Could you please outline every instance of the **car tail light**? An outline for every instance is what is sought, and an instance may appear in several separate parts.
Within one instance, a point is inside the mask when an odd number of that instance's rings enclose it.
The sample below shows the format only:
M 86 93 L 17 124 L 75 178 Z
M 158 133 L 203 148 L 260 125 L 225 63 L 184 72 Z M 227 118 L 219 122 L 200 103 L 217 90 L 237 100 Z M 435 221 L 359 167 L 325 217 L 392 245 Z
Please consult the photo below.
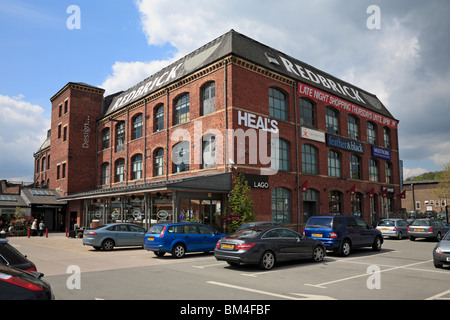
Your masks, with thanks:
M 42 287 L 32 283 L 20 278 L 9 275 L 4 274 L 0 274 L 0 281 L 24 288 L 31 291 L 38 292 L 45 291 Z
M 37 271 L 36 267 L 32 267 L 23 271 L 31 272 L 32 271 L 37 272 Z
M 164 227 L 160 234 L 160 238 L 162 238 L 163 237 L 166 230 L 167 226 L 164 226 Z
M 238 250 L 248 250 L 252 248 L 254 245 L 255 247 L 255 243 L 243 243 L 245 244 L 240 244 L 236 245 L 235 249 Z
M 409 233 L 410 230 L 410 226 L 409 225 L 407 229 Z
M 338 237 L 338 236 L 335 232 L 331 232 L 330 234 L 330 238 L 333 239 L 337 239 Z
M 428 232 L 434 232 L 433 226 L 432 228 L 431 226 L 428 230 Z
M 86 234 L 89 235 L 97 235 L 97 233 L 93 231 L 90 231 Z
M 216 248 L 220 248 L 220 239 L 216 244 Z
M 397 227 L 394 227 L 393 230 L 395 232 L 398 230 Z

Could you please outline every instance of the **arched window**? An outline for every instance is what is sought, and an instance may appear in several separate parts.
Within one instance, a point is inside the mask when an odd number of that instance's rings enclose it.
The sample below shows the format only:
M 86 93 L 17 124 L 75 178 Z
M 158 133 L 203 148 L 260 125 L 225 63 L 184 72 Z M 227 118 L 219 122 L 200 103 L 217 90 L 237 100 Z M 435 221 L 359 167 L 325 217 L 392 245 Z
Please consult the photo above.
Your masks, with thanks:
M 143 135 L 143 114 L 141 113 L 132 118 L 132 140 L 141 138 Z
M 368 143 L 375 145 L 377 144 L 377 137 L 376 126 L 375 124 L 371 122 L 367 122 L 367 135 Z
M 348 115 L 348 137 L 352 139 L 357 140 L 359 139 L 359 123 L 358 119 L 354 116 L 352 115 Z
M 308 174 L 313 174 L 317 175 L 318 173 L 318 153 L 317 149 L 313 146 L 308 144 L 304 144 L 303 146 L 302 144 L 302 172 Z
M 352 154 L 350 157 L 350 178 L 352 179 L 356 179 L 360 180 L 361 178 L 361 161 L 360 157 L 357 156 Z
M 131 158 L 132 171 L 131 172 L 131 180 L 138 180 L 143 178 L 143 158 L 142 154 L 137 154 Z
M 339 112 L 335 109 L 327 106 L 326 111 L 326 128 L 328 133 L 339 134 Z
M 391 147 L 390 130 L 389 128 L 385 127 L 383 128 L 384 144 L 385 148 L 386 148 L 390 149 Z
M 315 104 L 314 104 L 308 100 L 303 98 L 300 98 L 300 109 L 301 125 L 313 128 L 317 127 L 316 126 L 316 111 Z
M 154 110 L 154 132 L 158 132 L 164 130 L 164 106 L 163 104 L 159 104 Z
M 272 189 L 271 204 L 272 202 L 272 221 L 279 223 L 291 223 L 291 190 L 281 187 L 279 187 Z
M 109 148 L 110 148 L 110 128 L 106 128 L 102 130 L 102 143 L 101 150 L 105 150 Z
M 164 173 L 164 149 L 162 148 L 158 148 L 154 153 L 154 176 L 162 176 Z
M 121 159 L 116 160 L 115 165 L 115 177 L 114 182 L 119 183 L 119 182 L 123 182 L 125 179 L 125 160 L 121 158 Z
M 110 182 L 110 167 L 109 163 L 103 163 L 101 167 L 101 185 L 108 185 Z
M 116 126 L 116 142 L 115 147 L 116 149 L 116 153 L 121 152 L 125 150 L 125 122 L 123 121 L 121 122 L 119 122 Z
M 271 143 L 272 148 L 271 155 L 271 168 L 277 170 L 290 171 L 290 146 L 289 142 L 283 139 L 272 138 Z
M 202 98 L 201 113 L 202 116 L 210 114 L 214 112 L 215 112 L 215 82 L 209 82 L 202 88 L 202 92 L 201 94 Z
M 340 191 L 334 190 L 329 193 L 329 213 L 332 215 L 339 215 L 343 213 L 342 210 L 342 194 Z
M 341 160 L 340 153 L 336 151 L 332 150 L 328 150 L 328 175 L 331 177 L 335 177 L 340 178 L 341 176 Z
M 190 118 L 189 113 L 190 104 L 189 99 L 189 94 L 187 93 L 182 96 L 176 100 L 174 108 L 174 125 L 182 124 L 188 122 L 189 122 Z
M 207 135 L 203 137 L 202 148 L 202 166 L 204 169 L 211 168 L 215 168 L 216 166 L 216 139 L 215 135 L 210 134 L 212 135 Z
M 288 120 L 288 116 L 287 97 L 283 92 L 275 88 L 269 88 L 269 102 L 270 116 L 281 120 Z
M 377 182 L 379 181 L 378 161 L 374 159 L 369 159 L 369 180 L 372 181 Z
M 190 143 L 186 141 L 183 141 L 173 147 L 172 153 L 173 173 L 185 172 L 190 170 Z

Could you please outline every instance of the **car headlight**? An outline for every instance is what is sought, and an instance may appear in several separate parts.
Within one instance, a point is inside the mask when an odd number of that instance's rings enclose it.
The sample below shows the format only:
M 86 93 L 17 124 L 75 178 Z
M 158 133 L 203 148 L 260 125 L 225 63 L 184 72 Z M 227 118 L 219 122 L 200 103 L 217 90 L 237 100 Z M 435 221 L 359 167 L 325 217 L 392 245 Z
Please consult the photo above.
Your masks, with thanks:
M 438 254 L 442 254 L 441 248 L 439 246 L 435 248 L 435 253 Z

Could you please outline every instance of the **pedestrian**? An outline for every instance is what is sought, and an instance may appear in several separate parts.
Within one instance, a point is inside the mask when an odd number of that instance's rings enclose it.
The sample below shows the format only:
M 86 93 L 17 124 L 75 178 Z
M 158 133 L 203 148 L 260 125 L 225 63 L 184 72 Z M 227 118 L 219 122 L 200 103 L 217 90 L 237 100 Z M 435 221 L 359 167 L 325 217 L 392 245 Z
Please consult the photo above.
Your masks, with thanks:
M 41 236 L 42 237 L 44 233 L 45 227 L 45 225 L 42 219 L 41 222 L 39 224 L 39 236 Z
M 34 219 L 34 220 L 31 227 L 31 232 L 32 234 L 30 235 L 35 236 L 37 235 L 38 224 L 37 226 L 37 219 Z

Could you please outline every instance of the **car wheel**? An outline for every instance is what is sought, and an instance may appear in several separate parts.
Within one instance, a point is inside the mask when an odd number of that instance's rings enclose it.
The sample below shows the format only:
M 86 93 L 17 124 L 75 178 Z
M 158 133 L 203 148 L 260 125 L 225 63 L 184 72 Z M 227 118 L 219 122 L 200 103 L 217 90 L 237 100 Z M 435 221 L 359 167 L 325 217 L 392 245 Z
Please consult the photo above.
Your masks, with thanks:
M 402 232 L 399 232 L 397 238 L 398 240 L 402 240 L 403 239 L 403 235 Z
M 375 251 L 381 251 L 382 243 L 381 239 L 380 237 L 376 237 L 376 238 L 372 247 L 372 250 Z
M 172 251 L 172 255 L 176 258 L 180 258 L 184 257 L 186 252 L 185 248 L 183 244 L 177 244 L 173 247 Z
M 439 231 L 436 237 L 437 241 L 440 242 L 442 238 L 442 236 L 440 232 Z
M 439 262 L 435 260 L 433 261 L 435 268 L 442 268 L 443 266 L 443 264 L 439 263 Z
M 275 256 L 271 251 L 267 251 L 265 252 L 264 252 L 261 258 L 259 265 L 260 268 L 265 270 L 269 270 L 273 268 L 275 264 Z
M 315 262 L 319 262 L 323 261 L 325 255 L 325 251 L 323 247 L 319 245 L 314 249 L 313 254 L 313 259 Z
M 341 246 L 340 254 L 345 257 L 350 255 L 351 250 L 351 246 L 349 241 L 348 240 L 344 240 Z
M 104 251 L 109 251 L 113 250 L 115 244 L 113 240 L 108 239 L 103 241 L 101 246 Z

